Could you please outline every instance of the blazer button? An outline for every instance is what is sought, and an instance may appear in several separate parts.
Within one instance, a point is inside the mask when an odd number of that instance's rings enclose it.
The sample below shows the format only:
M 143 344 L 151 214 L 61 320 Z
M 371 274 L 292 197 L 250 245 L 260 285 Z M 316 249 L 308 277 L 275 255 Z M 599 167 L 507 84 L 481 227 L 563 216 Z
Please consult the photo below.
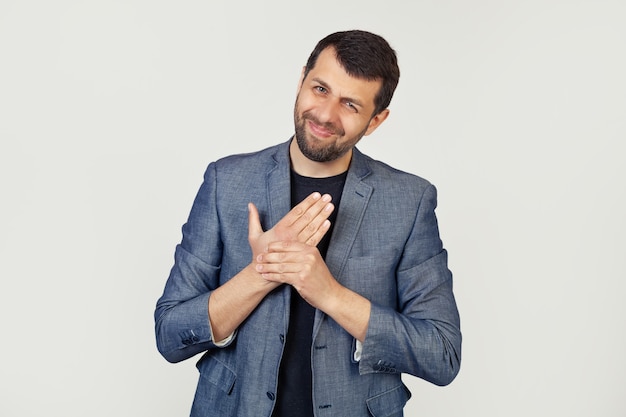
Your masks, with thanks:
M 284 343 L 284 335 L 282 334 L 280 334 L 279 337 L 281 343 Z
M 274 393 L 270 392 L 267 392 L 266 394 L 269 399 L 273 401 L 274 401 L 275 397 Z

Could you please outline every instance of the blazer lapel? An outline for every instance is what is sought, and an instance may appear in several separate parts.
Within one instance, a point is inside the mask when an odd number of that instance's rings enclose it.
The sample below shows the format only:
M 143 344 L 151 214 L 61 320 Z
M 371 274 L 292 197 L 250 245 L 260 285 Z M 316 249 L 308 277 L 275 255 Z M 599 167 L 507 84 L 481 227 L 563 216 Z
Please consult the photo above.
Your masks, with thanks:
M 353 156 L 342 195 L 339 209 L 331 240 L 325 261 L 334 277 L 339 281 L 351 249 L 361 225 L 362 220 L 373 190 L 372 186 L 362 180 L 370 175 L 371 171 L 364 156 L 356 149 L 353 150 Z
M 349 254 L 361 225 L 366 209 L 373 191 L 373 187 L 362 180 L 371 174 L 371 170 L 367 163 L 367 158 L 355 148 L 342 194 L 338 213 L 325 261 L 330 271 L 340 284 L 341 279 Z M 316 313 L 313 335 L 314 340 L 325 315 L 319 309 Z
M 266 175 L 266 194 L 268 213 L 260 213 L 264 230 L 267 230 L 271 228 L 290 211 L 291 207 L 290 170 L 289 145 L 290 141 L 278 146 L 272 156 L 272 161 Z M 282 305 L 278 306 L 276 312 L 279 318 L 282 312 L 282 324 L 284 335 L 288 330 L 290 313 L 291 293 L 289 286 L 283 284 L 279 290 L 282 301 Z
M 288 213 L 291 208 L 290 171 L 289 146 L 290 140 L 288 142 L 277 147 L 276 151 L 273 155 L 273 164 L 267 172 L 266 184 L 268 209 L 267 217 L 268 223 L 263 227 L 267 230 L 272 227 L 283 217 Z

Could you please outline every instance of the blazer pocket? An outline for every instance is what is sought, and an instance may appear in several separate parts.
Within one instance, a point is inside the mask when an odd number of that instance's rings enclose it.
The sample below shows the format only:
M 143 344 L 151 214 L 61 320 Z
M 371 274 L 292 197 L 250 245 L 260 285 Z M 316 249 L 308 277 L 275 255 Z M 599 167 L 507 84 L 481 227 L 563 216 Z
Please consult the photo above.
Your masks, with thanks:
M 210 354 L 207 354 L 198 362 L 197 367 L 200 373 L 200 378 L 214 385 L 223 391 L 227 395 L 231 393 L 235 383 L 236 375 L 234 371 L 229 368 Z
M 191 410 L 190 417 L 201 417 L 209 415 L 218 415 L 221 417 L 235 416 L 237 409 L 237 402 L 236 395 L 233 395 L 236 377 L 235 372 L 226 366 L 226 365 L 209 354 L 205 354 L 202 359 L 198 362 L 197 367 L 200 373 L 200 379 L 198 383 Z
M 407 402 L 410 398 L 411 394 L 407 387 L 403 384 L 402 384 L 392 389 L 370 398 L 366 399 L 367 406 L 369 411 L 373 417 L 389 417 L 402 416 L 403 409 Z
M 379 304 L 390 307 L 395 307 L 397 299 L 397 289 L 395 272 L 396 264 L 396 260 L 392 254 L 382 252 L 380 256 L 354 257 L 348 259 L 344 275 L 342 280 L 342 284 L 368 299 Z

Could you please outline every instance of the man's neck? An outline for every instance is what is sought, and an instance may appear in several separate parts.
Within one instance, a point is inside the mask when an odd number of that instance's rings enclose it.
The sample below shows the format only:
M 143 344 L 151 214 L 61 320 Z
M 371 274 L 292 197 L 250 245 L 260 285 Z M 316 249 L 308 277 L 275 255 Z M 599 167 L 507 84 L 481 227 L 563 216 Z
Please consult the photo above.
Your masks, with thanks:
M 338 175 L 348 170 L 352 155 L 352 150 L 351 150 L 341 157 L 339 159 L 327 162 L 317 162 L 309 159 L 302 153 L 294 136 L 291 142 L 290 147 L 290 157 L 292 168 L 296 173 L 302 176 L 317 178 L 331 177 L 332 176 Z

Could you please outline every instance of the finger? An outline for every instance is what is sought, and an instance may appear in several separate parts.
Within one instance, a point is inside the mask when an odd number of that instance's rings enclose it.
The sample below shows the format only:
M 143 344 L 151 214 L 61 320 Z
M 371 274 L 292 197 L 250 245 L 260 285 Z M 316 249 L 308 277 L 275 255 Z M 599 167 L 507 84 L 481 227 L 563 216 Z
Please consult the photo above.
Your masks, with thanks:
M 259 271 L 262 278 L 268 281 L 277 282 L 292 285 L 298 285 L 301 289 L 302 283 L 301 272 L 297 270 L 291 271 L 293 270 L 272 270 L 268 269 L 263 271 Z
M 280 275 L 282 282 L 290 282 L 292 277 L 296 277 L 300 273 L 302 269 L 302 265 L 295 263 L 285 262 L 287 263 L 259 263 L 255 265 L 255 270 L 263 276 L 263 278 L 270 277 L 274 277 L 276 280 L 276 276 Z
M 302 252 L 292 247 L 293 248 L 282 249 L 276 250 L 276 248 L 272 249 L 268 247 L 268 251 L 264 253 L 260 254 L 256 256 L 256 260 L 257 264 L 267 264 L 290 263 L 296 263 L 301 262 L 302 258 Z
M 278 283 L 281 283 L 291 285 L 291 283 L 288 276 L 283 274 L 277 273 L 261 273 L 261 277 L 267 281 Z
M 315 227 L 308 228 L 301 232 L 298 238 L 298 240 L 310 246 L 315 246 L 319 243 L 330 228 L 331 224 L 329 220 L 325 219 L 318 228 L 313 228 Z
M 330 215 L 334 209 L 334 205 L 330 204 L 331 196 L 327 194 L 322 196 L 317 192 L 311 194 L 295 207 L 281 219 L 273 229 L 276 234 L 277 240 L 296 240 L 301 242 L 305 242 L 313 236 L 323 224 Z
M 334 205 L 330 201 L 330 196 L 326 195 L 319 202 L 309 208 L 292 226 L 297 233 L 297 240 L 300 242 L 306 242 L 323 228 L 322 237 L 328 229 L 331 223 L 324 224 L 334 210 Z
M 294 224 L 300 217 L 306 213 L 306 211 L 322 198 L 322 195 L 318 192 L 312 193 L 299 203 L 291 209 L 279 223 L 284 222 L 286 226 L 290 226 Z
M 308 251 L 310 248 L 301 242 L 293 241 L 278 241 L 269 243 L 266 249 L 266 253 L 262 254 L 264 257 L 271 253 L 278 253 L 297 252 Z
M 260 217 L 258 211 L 256 207 L 253 203 L 248 203 L 248 235 L 249 239 L 255 239 L 259 237 L 263 232 L 263 230 L 260 221 Z
M 321 195 L 317 192 L 310 195 L 297 205 L 292 210 L 287 216 L 287 222 L 298 234 L 313 221 L 317 219 L 320 213 L 325 220 L 331 213 L 324 214 L 324 210 L 327 209 L 332 197 L 327 194 Z
M 256 271 L 262 274 L 288 274 L 292 273 L 297 272 L 298 268 L 298 264 L 288 263 L 260 263 L 255 266 Z

